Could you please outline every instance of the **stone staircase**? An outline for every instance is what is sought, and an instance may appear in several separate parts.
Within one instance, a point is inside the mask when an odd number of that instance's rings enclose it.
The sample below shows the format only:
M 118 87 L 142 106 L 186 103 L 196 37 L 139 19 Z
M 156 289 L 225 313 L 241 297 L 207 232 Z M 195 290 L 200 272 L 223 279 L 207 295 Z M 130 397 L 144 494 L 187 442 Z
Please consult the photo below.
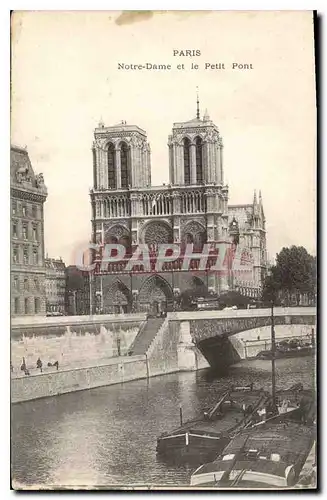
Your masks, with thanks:
M 166 318 L 149 318 L 146 322 L 140 329 L 131 346 L 128 352 L 132 355 L 145 355 L 147 352 L 158 331 L 164 322 Z

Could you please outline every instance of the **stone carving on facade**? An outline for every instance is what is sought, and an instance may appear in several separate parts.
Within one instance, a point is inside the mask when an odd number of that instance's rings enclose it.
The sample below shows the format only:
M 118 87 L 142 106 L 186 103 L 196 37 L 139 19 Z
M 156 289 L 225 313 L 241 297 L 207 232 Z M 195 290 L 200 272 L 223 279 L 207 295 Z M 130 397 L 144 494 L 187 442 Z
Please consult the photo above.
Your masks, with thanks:
M 44 186 L 44 178 L 43 173 L 40 173 L 36 175 L 35 179 L 36 183 L 36 187 L 41 188 L 45 187 Z
M 205 192 L 206 196 L 211 196 L 216 194 L 216 191 L 213 189 L 207 188 Z
M 155 245 L 172 242 L 172 231 L 170 227 L 165 224 L 161 223 L 154 222 L 150 222 L 146 227 L 143 234 L 143 239 L 146 244 L 151 245 Z
M 146 303 L 158 301 L 157 302 L 165 301 L 173 298 L 173 293 L 171 287 L 167 281 L 159 276 L 153 275 L 152 277 L 146 278 L 141 287 L 138 298 L 139 302 L 144 302 Z
M 206 219 L 203 217 L 192 217 L 192 222 L 194 222 L 200 225 L 204 228 L 206 227 Z M 180 223 L 183 227 L 184 226 L 190 223 L 190 217 L 181 217 L 180 219 Z
M 93 148 L 98 149 L 104 150 L 106 145 L 108 141 L 106 138 L 96 138 L 93 142 Z
M 184 235 L 186 233 L 192 234 L 194 236 L 199 233 L 205 232 L 205 227 L 204 227 L 200 224 L 198 222 L 191 220 L 193 221 L 189 222 L 184 226 L 183 231 Z
M 106 236 L 116 237 L 118 239 L 124 236 L 129 236 L 130 234 L 129 230 L 125 227 L 120 224 L 114 224 L 116 225 L 111 225 L 108 229 L 108 227 L 105 228 Z
M 182 134 L 196 134 L 196 135 L 200 134 L 200 135 L 204 133 L 207 129 L 206 127 L 189 127 L 185 128 L 173 129 L 173 137 L 179 136 Z
M 168 145 L 183 146 L 183 141 L 186 135 L 182 135 L 178 134 L 180 135 L 175 135 L 169 140 Z
M 219 142 L 219 137 L 217 133 L 214 129 L 211 129 L 207 130 L 203 138 L 205 142 L 211 143 L 215 143 Z
M 16 180 L 18 183 L 27 182 L 31 182 L 31 178 L 29 174 L 29 170 L 28 165 L 26 165 L 18 168 L 16 172 Z
M 131 135 L 131 138 L 126 139 L 126 142 L 129 142 L 132 147 L 139 148 L 147 148 L 147 142 L 145 138 L 138 135 L 134 133 L 134 134 Z

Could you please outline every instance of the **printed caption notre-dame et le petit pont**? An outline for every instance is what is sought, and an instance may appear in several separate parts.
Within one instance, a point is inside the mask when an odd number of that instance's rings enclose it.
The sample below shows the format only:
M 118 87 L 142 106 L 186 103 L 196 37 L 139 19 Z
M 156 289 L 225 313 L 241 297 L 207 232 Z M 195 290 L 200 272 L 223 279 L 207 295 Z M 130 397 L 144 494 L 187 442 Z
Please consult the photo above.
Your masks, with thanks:
M 208 71 L 221 70 L 241 70 L 241 71 L 254 69 L 252 63 L 244 61 L 233 61 L 229 62 L 211 61 L 198 62 L 187 60 L 187 58 L 195 58 L 203 56 L 200 49 L 185 50 L 173 49 L 172 53 L 173 57 L 180 58 L 185 58 L 182 63 L 178 58 L 178 63 L 174 64 L 171 63 L 167 64 L 152 62 L 146 62 L 132 63 L 118 62 L 118 70 L 136 70 L 140 71 L 144 70 L 165 71 L 169 71 L 174 69 L 181 70 L 198 70 L 200 69 Z

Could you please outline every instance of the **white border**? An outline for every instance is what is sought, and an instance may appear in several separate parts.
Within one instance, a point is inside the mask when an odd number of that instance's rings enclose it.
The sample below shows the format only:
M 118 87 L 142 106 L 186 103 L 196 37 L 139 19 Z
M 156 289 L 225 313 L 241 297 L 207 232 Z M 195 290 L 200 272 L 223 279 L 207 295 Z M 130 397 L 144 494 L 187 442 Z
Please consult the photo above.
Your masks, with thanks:
M 1 89 L 0 109 L 4 118 L 2 122 L 0 148 L 1 153 L 0 184 L 2 193 L 0 197 L 2 220 L 2 234 L 6 235 L 2 246 L 3 268 L 1 279 L 2 291 L 0 304 L 1 316 L 0 351 L 2 355 L 0 366 L 2 372 L 0 378 L 2 388 L 1 395 L 3 410 L 1 414 L 1 430 L 3 435 L 0 441 L 3 454 L 1 462 L 0 489 L 3 499 L 15 493 L 9 491 L 10 463 L 9 408 L 9 283 L 9 151 L 10 139 L 9 116 L 10 109 L 9 96 L 9 53 L 10 25 L 9 10 L 175 10 L 300 10 L 312 10 L 317 9 L 322 16 L 326 13 L 326 2 L 321 0 L 314 2 L 307 0 L 286 0 L 265 1 L 220 0 L 220 2 L 204 0 L 194 7 L 186 6 L 184 2 L 179 2 L 167 0 L 163 2 L 144 0 L 139 8 L 133 0 L 110 1 L 96 0 L 89 2 L 80 0 L 77 5 L 74 1 L 51 0 L 45 3 L 44 0 L 3 2 L 0 8 L 0 43 L 2 72 L 0 81 Z M 321 124 L 320 137 L 321 147 L 325 137 L 323 123 L 325 109 L 321 109 Z M 323 367 L 323 359 L 327 359 L 327 343 L 321 341 L 323 349 L 321 356 L 321 370 Z M 323 372 L 320 377 L 321 385 L 321 398 L 326 402 L 325 394 L 327 384 L 322 384 L 324 377 Z M 321 477 L 325 477 L 326 457 L 324 452 L 321 457 L 323 462 L 320 472 Z M 326 50 L 326 37 L 323 32 L 320 51 Z M 326 176 L 321 176 L 319 181 L 323 183 L 323 193 L 327 193 L 325 188 Z M 322 275 L 321 283 L 326 282 L 327 278 L 327 272 L 324 268 Z M 321 223 L 321 230 L 327 229 L 327 216 Z M 322 299 L 320 312 L 327 311 L 327 305 Z M 320 338 L 324 335 L 324 325 L 321 325 Z M 326 168 L 325 161 L 320 164 L 321 171 Z M 324 434 L 321 424 L 320 431 L 320 438 Z M 324 206 L 320 216 L 326 215 Z M 322 85 L 319 93 L 323 93 L 324 89 Z M 321 78 L 321 84 L 325 79 L 323 74 Z M 176 493 L 171 495 L 173 497 L 179 495 Z M 324 197 L 321 191 L 322 201 Z M 324 63 L 324 74 L 326 68 Z M 322 409 L 321 422 L 323 413 Z

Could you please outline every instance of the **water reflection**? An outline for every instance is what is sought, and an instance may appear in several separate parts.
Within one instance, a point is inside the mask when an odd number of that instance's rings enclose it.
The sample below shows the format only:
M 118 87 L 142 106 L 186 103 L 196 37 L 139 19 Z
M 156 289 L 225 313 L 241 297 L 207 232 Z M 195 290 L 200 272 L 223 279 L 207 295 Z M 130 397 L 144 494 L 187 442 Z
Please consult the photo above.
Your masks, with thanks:
M 123 484 L 188 485 L 192 469 L 188 467 L 174 467 L 161 462 L 156 457 L 156 439 L 159 434 L 178 425 L 180 420 L 179 408 L 182 404 L 184 420 L 195 417 L 204 409 L 214 405 L 218 392 L 234 385 L 246 385 L 252 382 L 258 387 L 270 388 L 270 361 L 245 361 L 231 368 L 227 374 L 217 380 L 211 372 L 184 373 L 174 374 L 123 384 L 64 395 L 57 397 L 14 405 L 12 409 L 12 476 L 15 481 L 26 484 L 99 486 Z M 314 366 L 312 358 L 285 359 L 277 361 L 277 383 L 280 388 L 284 388 L 300 381 L 307 388 L 314 383 Z

